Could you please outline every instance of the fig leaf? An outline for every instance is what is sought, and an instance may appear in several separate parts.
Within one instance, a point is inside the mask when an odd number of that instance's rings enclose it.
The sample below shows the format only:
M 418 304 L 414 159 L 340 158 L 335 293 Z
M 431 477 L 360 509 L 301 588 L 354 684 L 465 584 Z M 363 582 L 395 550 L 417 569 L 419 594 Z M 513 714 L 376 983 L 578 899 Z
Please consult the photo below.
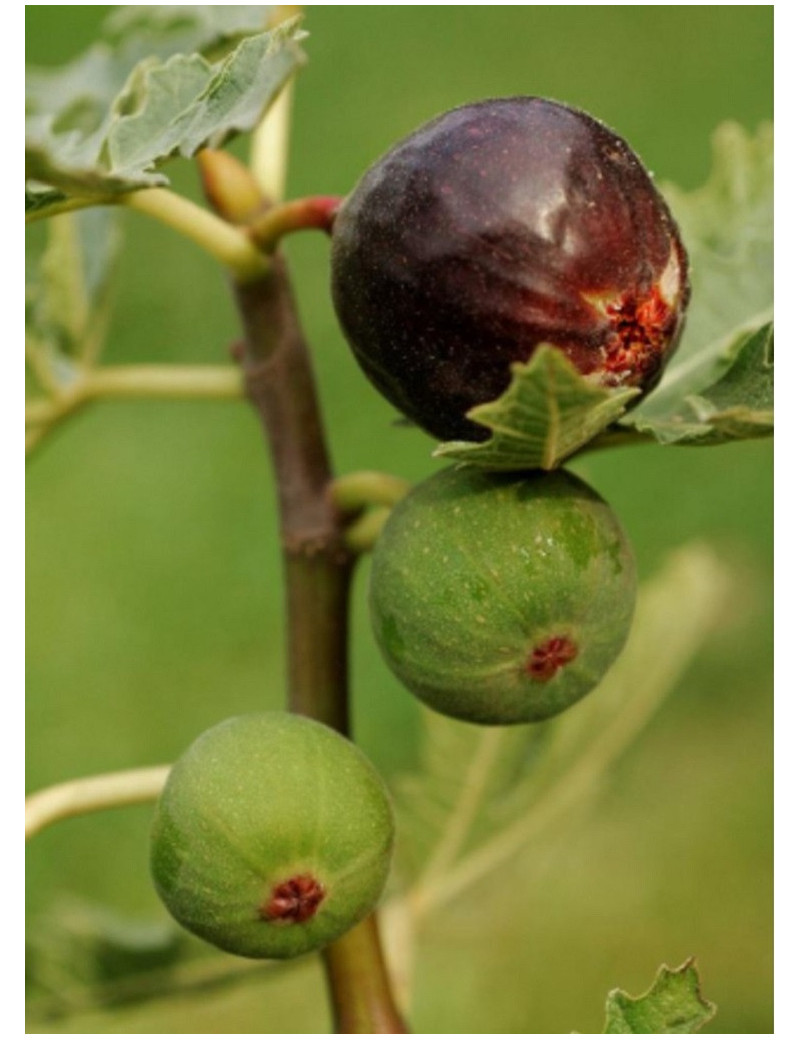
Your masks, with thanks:
M 173 156 L 190 157 L 203 147 L 219 147 L 236 134 L 252 129 L 304 58 L 298 43 L 304 36 L 294 19 L 273 30 L 242 37 L 243 26 L 239 18 L 234 38 L 240 38 L 235 48 L 218 59 L 216 51 L 235 30 L 203 23 L 183 39 L 207 45 L 192 53 L 175 53 L 176 39 L 168 34 L 169 49 L 149 46 L 153 32 L 121 42 L 118 48 L 98 44 L 81 58 L 56 72 L 38 71 L 29 76 L 26 129 L 26 212 L 53 210 L 71 196 L 102 200 L 124 192 L 170 183 L 159 167 Z
M 607 998 L 604 1033 L 696 1033 L 713 1018 L 717 1008 L 701 995 L 699 976 L 692 957 L 676 970 L 662 965 L 649 991 L 634 999 L 620 989 L 613 990 Z
M 435 456 L 471 463 L 493 470 L 553 469 L 595 437 L 622 415 L 629 404 L 640 392 L 634 388 L 605 389 L 584 379 L 557 348 L 545 344 L 538 346 L 529 362 L 512 364 L 512 383 L 496 401 L 474 407 L 467 414 L 470 419 L 490 429 L 493 435 L 484 442 L 453 441 L 440 445 L 434 452 Z
M 639 431 L 649 433 L 663 444 L 686 444 L 702 446 L 723 443 L 731 440 L 771 436 L 773 432 L 773 397 L 774 331 L 771 322 L 753 332 L 742 332 L 732 341 L 730 366 L 724 374 L 700 393 L 687 395 L 678 408 L 661 418 L 638 417 L 635 425 Z

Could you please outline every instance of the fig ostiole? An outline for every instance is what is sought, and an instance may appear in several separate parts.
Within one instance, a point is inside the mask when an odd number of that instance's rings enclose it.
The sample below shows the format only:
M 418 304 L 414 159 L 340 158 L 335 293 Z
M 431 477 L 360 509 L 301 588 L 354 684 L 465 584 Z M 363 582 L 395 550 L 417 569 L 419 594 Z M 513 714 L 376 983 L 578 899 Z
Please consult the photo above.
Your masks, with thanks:
M 610 506 L 587 485 L 569 472 L 502 474 L 455 466 L 437 473 L 416 487 L 393 511 L 375 547 L 369 586 L 370 611 L 376 640 L 391 670 L 409 690 L 434 709 L 457 718 L 481 724 L 512 724 L 544 720 L 566 709 L 594 688 L 623 648 L 630 626 L 636 597 L 636 574 L 632 549 Z
M 467 105 L 443 114 L 398 143 L 366 172 L 337 213 L 333 231 L 332 294 L 341 327 L 363 370 L 385 397 L 409 418 L 440 439 L 484 440 L 488 431 L 465 417 L 471 407 L 498 398 L 509 384 L 511 362 L 528 361 L 537 346 L 546 342 L 561 350 L 584 376 L 602 385 L 653 389 L 677 344 L 689 295 L 686 254 L 675 222 L 646 169 L 621 137 L 591 116 L 563 104 L 535 97 L 512 97 Z
M 190 931 L 228 952 L 253 958 L 288 958 L 321 948 L 345 933 L 374 908 L 383 890 L 389 869 L 393 837 L 393 817 L 386 789 L 377 771 L 353 744 L 328 727 L 303 717 L 273 711 L 230 718 L 200 736 L 173 767 L 158 803 L 152 830 L 151 865 L 157 890 L 170 913 Z

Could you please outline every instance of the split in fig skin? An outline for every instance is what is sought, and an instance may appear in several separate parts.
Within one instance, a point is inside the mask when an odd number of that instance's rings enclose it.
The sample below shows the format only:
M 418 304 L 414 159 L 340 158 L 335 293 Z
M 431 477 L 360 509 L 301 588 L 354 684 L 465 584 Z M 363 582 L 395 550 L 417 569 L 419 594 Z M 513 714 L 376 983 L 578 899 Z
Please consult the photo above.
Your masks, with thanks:
M 632 549 L 611 508 L 584 483 L 570 473 L 492 474 L 470 467 L 442 470 L 418 486 L 394 509 L 374 550 L 369 596 L 374 633 L 388 666 L 410 691 L 440 713 L 480 724 L 508 724 L 541 721 L 566 709 L 595 688 L 622 649 L 628 634 L 635 602 L 636 578 Z
M 497 398 L 509 385 L 511 361 L 527 361 L 538 344 L 548 343 L 560 349 L 581 373 L 603 385 L 653 389 L 677 343 L 689 294 L 686 254 L 670 212 L 638 158 L 618 135 L 585 113 L 541 98 L 521 97 L 486 101 L 449 111 L 400 142 L 367 172 L 338 212 L 333 232 L 332 293 L 342 329 L 365 373 L 390 402 L 424 429 L 440 439 L 482 440 L 488 432 L 464 416 L 472 406 Z
M 224 950 L 245 957 L 288 958 L 323 947 L 342 935 L 373 909 L 382 893 L 389 867 L 393 837 L 393 820 L 386 790 L 376 770 L 354 745 L 331 729 L 309 719 L 276 711 L 231 718 L 202 734 L 174 766 L 158 804 L 152 830 L 151 861 L 156 888 L 170 913 L 187 929 Z

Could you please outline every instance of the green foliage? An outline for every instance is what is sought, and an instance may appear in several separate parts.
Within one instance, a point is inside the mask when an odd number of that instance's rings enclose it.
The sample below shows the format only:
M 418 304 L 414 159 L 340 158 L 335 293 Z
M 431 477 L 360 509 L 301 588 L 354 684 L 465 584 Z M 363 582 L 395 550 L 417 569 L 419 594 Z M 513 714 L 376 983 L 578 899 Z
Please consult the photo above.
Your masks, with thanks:
M 700 980 L 692 958 L 675 970 L 663 965 L 650 989 L 638 998 L 633 998 L 621 990 L 614 990 L 609 995 L 606 1007 L 606 1022 L 603 1033 L 696 1033 L 714 1017 L 716 1010 L 713 1004 L 704 999 L 700 991 Z
M 773 327 L 770 323 L 753 332 L 743 331 L 732 340 L 729 352 L 730 365 L 718 379 L 696 394 L 687 394 L 679 406 L 663 421 L 646 421 L 640 417 L 631 421 L 638 429 L 651 433 L 663 444 L 689 444 L 695 446 L 704 446 L 753 437 L 771 436 L 773 431 L 773 370 L 774 336 Z
M 476 464 L 489 470 L 554 469 L 623 415 L 625 409 L 640 393 L 634 388 L 607 390 L 584 379 L 558 349 L 542 344 L 528 362 L 512 364 L 512 384 L 498 400 L 472 408 L 467 416 L 492 431 L 492 436 L 485 442 L 449 442 L 439 446 L 433 455 Z
M 218 147 L 237 134 L 253 129 L 277 94 L 304 59 L 299 44 L 303 35 L 291 21 L 272 31 L 241 37 L 247 26 L 252 31 L 249 16 L 243 20 L 235 7 L 232 22 L 220 14 L 182 23 L 122 12 L 122 23 L 131 18 L 141 36 L 120 36 L 117 45 L 98 45 L 60 72 L 40 72 L 31 78 L 26 106 L 26 211 L 43 215 L 71 197 L 104 201 L 133 190 L 169 184 L 161 165 L 174 156 L 190 157 L 203 147 Z M 166 31 L 177 24 L 191 27 L 181 38 L 194 52 L 175 53 L 172 33 L 158 39 L 154 30 L 162 24 Z M 238 44 L 220 58 L 207 58 L 203 51 L 215 52 L 230 39 Z M 267 8 L 252 8 L 265 14 Z
M 636 406 L 636 391 L 615 391 L 585 384 L 543 344 L 526 365 L 514 365 L 512 383 L 500 399 L 470 410 L 469 417 L 491 430 L 491 438 L 479 444 L 453 442 L 440 446 L 434 453 L 492 469 L 553 468 L 610 427 L 609 436 L 627 431 L 664 444 L 707 445 L 766 435 L 772 431 L 772 129 L 766 125 L 752 138 L 736 124 L 723 124 L 713 138 L 713 168 L 705 186 L 685 194 L 673 187 L 665 191 L 684 238 L 691 262 L 692 297 L 682 342 L 657 388 Z

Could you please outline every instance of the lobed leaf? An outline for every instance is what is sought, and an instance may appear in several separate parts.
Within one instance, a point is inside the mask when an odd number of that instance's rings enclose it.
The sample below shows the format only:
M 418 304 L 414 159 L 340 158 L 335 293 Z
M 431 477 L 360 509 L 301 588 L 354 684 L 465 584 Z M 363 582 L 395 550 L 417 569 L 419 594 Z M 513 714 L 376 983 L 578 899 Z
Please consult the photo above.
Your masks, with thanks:
M 731 361 L 721 377 L 697 394 L 688 394 L 680 404 L 663 417 L 646 418 L 640 415 L 633 424 L 639 431 L 648 433 L 662 444 L 686 444 L 703 446 L 722 443 L 730 440 L 771 436 L 773 431 L 773 392 L 774 338 L 773 326 L 771 322 L 753 332 L 743 332 L 731 343 Z
M 164 58 L 172 53 L 198 51 L 206 54 L 238 38 L 260 32 L 267 26 L 277 9 L 275 5 L 127 5 L 116 8 L 105 21 L 102 32 L 104 39 L 113 42 L 134 37 L 164 47 Z
M 538 347 L 528 362 L 512 364 L 512 382 L 502 396 L 494 401 L 477 406 L 468 412 L 468 417 L 491 430 L 491 438 L 482 442 L 453 441 L 439 446 L 433 455 L 471 463 L 493 470 L 553 469 L 595 437 L 621 416 L 628 405 L 640 392 L 635 388 L 605 389 L 582 377 L 560 351 L 544 343 Z
M 303 38 L 295 20 L 255 35 L 242 35 L 252 29 L 254 15 L 235 7 L 230 17 L 217 8 L 206 9 L 206 14 L 170 14 L 169 9 L 153 16 L 134 8 L 132 13 L 121 12 L 110 25 L 121 32 L 129 18 L 140 28 L 139 34 L 113 45 L 107 41 L 94 46 L 81 58 L 61 70 L 32 72 L 28 81 L 26 133 L 26 211 L 40 213 L 52 210 L 71 196 L 107 202 L 120 193 L 169 183 L 160 166 L 174 156 L 192 157 L 202 147 L 218 147 L 234 135 L 252 129 L 304 58 L 298 42 Z M 180 27 L 179 40 L 196 48 L 193 53 L 175 54 L 176 34 L 166 29 Z M 259 26 L 269 8 L 243 9 L 259 13 Z M 166 28 L 160 36 L 156 30 L 159 25 Z
M 701 995 L 699 976 L 692 957 L 679 968 L 673 970 L 662 965 L 650 990 L 635 999 L 618 988 L 609 994 L 606 1005 L 606 1021 L 603 1033 L 696 1033 L 713 1018 L 716 1012 L 716 1007 Z

